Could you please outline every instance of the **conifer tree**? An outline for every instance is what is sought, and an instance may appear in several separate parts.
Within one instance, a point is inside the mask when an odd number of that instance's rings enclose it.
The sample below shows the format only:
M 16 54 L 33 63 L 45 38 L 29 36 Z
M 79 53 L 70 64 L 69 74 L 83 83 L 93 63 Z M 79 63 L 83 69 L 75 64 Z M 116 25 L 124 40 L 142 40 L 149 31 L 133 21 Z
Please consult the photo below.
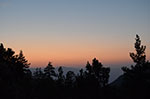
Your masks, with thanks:
M 44 67 L 44 73 L 47 78 L 57 77 L 56 76 L 55 69 L 51 63 L 50 61 L 46 67 L 45 69 Z
M 141 46 L 141 41 L 139 36 L 137 34 L 135 39 L 136 41 L 134 45 L 135 49 L 136 52 L 134 53 L 130 53 L 130 56 L 135 64 L 135 66 L 133 66 L 132 64 L 131 69 L 127 67 L 122 67 L 122 69 L 124 72 L 125 73 L 136 71 L 140 71 L 142 69 L 140 68 L 144 68 L 143 67 L 146 62 L 146 56 L 145 52 L 146 46 L 142 45 Z
M 63 74 L 63 70 L 62 67 L 59 67 L 58 70 L 58 79 L 57 80 L 59 84 L 64 84 L 64 82 L 65 78 Z

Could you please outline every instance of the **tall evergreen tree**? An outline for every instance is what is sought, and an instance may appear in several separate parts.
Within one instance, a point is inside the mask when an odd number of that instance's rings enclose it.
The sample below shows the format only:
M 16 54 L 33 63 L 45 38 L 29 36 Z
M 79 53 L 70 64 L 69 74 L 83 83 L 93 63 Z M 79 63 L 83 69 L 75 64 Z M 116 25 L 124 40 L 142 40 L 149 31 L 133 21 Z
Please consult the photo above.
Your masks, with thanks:
M 44 67 L 44 73 L 47 78 L 51 78 L 52 80 L 52 77 L 56 77 L 55 69 L 50 61 L 46 67 L 45 69 Z
M 134 53 L 130 53 L 130 56 L 135 64 L 136 65 L 131 65 L 131 68 L 126 67 L 122 67 L 123 73 L 124 71 L 123 78 L 123 82 L 124 80 L 123 86 L 127 86 L 124 88 L 126 91 L 126 95 L 129 99 L 131 98 L 140 99 L 144 98 L 146 99 L 146 97 L 150 97 L 149 93 L 148 93 L 150 90 L 150 64 L 147 60 L 146 62 L 146 56 L 145 52 L 146 46 L 141 45 L 141 41 L 139 36 L 137 34 L 135 39 L 136 41 L 134 45 L 135 49 L 136 52 Z
M 131 69 L 127 67 L 123 67 L 122 69 L 124 72 L 125 73 L 132 72 L 136 71 L 134 72 L 142 70 L 141 68 L 143 68 L 144 64 L 147 63 L 146 60 L 146 56 L 145 51 L 146 47 L 147 46 L 141 45 L 141 41 L 139 36 L 137 34 L 135 39 L 136 41 L 134 45 L 135 49 L 136 52 L 134 53 L 130 53 L 130 56 L 135 64 L 135 66 L 133 66 L 132 64 Z
M 10 48 L 6 49 L 6 47 L 5 49 L 2 43 L 0 46 L 0 70 L 2 74 L 4 73 L 6 78 L 17 79 L 22 79 L 26 76 L 28 75 L 28 77 L 30 76 L 31 78 L 31 71 L 28 69 L 30 65 L 30 63 L 28 63 L 28 62 L 25 58 L 22 51 L 20 51 L 19 55 L 15 55 L 15 52 Z
M 130 53 L 130 56 L 135 63 L 139 65 L 141 65 L 146 62 L 146 56 L 145 52 L 146 46 L 141 45 L 141 41 L 139 36 L 137 34 L 135 39 L 136 41 L 134 45 L 136 52 L 137 53 Z
M 91 75 L 93 71 L 93 69 L 90 63 L 89 64 L 89 60 L 86 65 L 86 69 L 88 74 Z
M 66 75 L 65 83 L 67 87 L 70 87 L 68 88 L 74 87 L 74 83 L 76 79 L 75 74 L 73 71 L 68 71 Z
M 42 68 L 36 68 L 35 72 L 33 73 L 33 77 L 36 79 L 43 79 L 44 78 L 44 74 L 42 70 L 40 69 Z
M 102 67 L 104 66 L 100 63 L 102 62 L 100 62 L 95 58 L 94 57 L 92 64 L 93 70 L 96 78 L 97 78 L 100 85 L 101 87 L 102 85 L 102 87 L 107 85 L 109 77 L 110 68 Z
M 57 74 L 58 78 L 57 81 L 59 85 L 65 84 L 64 83 L 65 78 L 63 74 L 63 70 L 62 67 L 59 67 L 58 70 L 58 76 Z
M 108 82 L 109 76 L 110 68 L 102 67 L 104 66 L 100 63 L 102 62 L 99 62 L 95 57 L 92 61 L 92 65 L 88 62 L 87 61 L 86 70 L 88 72 L 85 72 L 87 76 L 87 78 L 92 80 L 93 78 L 93 82 L 96 78 L 99 84 L 99 86 L 102 86 L 100 87 L 105 86 L 106 86 Z
M 22 72 L 23 74 L 24 75 L 29 75 L 27 76 L 31 75 L 31 71 L 29 69 L 30 63 L 28 63 L 28 59 L 27 61 L 24 55 L 23 56 L 23 51 L 20 51 L 19 55 L 17 55 L 15 56 L 16 60 L 16 64 L 15 62 L 16 66 L 16 71 L 17 69 L 19 73 L 20 71 L 20 76 Z

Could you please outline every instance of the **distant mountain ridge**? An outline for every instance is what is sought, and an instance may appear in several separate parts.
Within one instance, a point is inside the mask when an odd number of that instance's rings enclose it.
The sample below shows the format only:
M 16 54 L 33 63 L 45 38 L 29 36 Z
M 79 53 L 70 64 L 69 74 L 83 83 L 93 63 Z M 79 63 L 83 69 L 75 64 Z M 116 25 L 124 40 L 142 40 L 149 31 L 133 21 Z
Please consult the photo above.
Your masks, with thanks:
M 79 68 L 69 67 L 61 66 L 63 68 L 64 74 L 65 76 L 68 71 L 72 71 L 76 74 L 80 72 L 78 71 L 82 68 Z M 33 73 L 36 69 L 37 67 L 33 68 L 30 68 L 31 72 Z M 55 72 L 57 73 L 59 67 L 55 67 Z M 43 72 L 44 68 L 44 67 L 41 68 Z M 38 68 L 40 68 L 39 66 Z
M 117 79 L 121 74 L 122 76 L 122 72 L 123 73 L 119 67 L 112 67 L 110 72 L 109 83 L 111 83 Z M 76 74 L 78 74 L 80 69 L 82 68 L 80 67 L 70 67 L 62 66 L 64 73 L 65 76 L 68 71 L 72 71 Z M 33 73 L 37 67 L 33 68 L 30 68 L 31 72 Z M 59 67 L 55 67 L 55 71 L 57 74 L 57 71 Z M 40 68 L 43 70 L 44 68 L 45 67 Z M 84 70 L 86 69 L 84 68 L 83 68 Z

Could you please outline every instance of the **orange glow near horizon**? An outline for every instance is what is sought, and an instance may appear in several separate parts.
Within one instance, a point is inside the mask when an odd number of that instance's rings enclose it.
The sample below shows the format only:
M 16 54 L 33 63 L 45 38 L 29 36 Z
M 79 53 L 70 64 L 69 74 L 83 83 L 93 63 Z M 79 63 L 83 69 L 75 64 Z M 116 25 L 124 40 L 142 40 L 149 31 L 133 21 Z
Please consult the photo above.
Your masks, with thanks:
M 61 42 L 63 43 L 57 42 L 52 42 L 55 44 L 49 43 L 49 45 L 43 42 L 36 42 L 38 43 L 32 42 L 29 45 L 29 42 L 23 43 L 22 44 L 20 43 L 16 44 L 12 43 L 8 44 L 4 42 L 4 46 L 7 48 L 12 48 L 16 53 L 17 55 L 19 52 L 19 50 L 23 50 L 24 54 L 26 58 L 31 64 L 30 68 L 31 67 L 40 67 L 47 66 L 48 62 L 50 61 L 55 66 L 67 66 L 78 67 L 82 67 L 86 65 L 87 61 L 91 62 L 93 58 L 97 58 L 101 63 L 105 65 L 110 64 L 114 64 L 131 63 L 132 61 L 129 55 L 129 52 L 134 52 L 132 41 L 129 45 L 128 42 L 124 44 L 124 46 L 119 42 L 112 42 L 110 46 L 109 43 L 102 44 L 104 43 L 97 44 L 99 43 L 85 43 L 77 41 L 78 42 Z M 146 49 L 146 54 L 150 53 L 147 50 Z M 149 59 L 149 56 L 146 57 Z
M 91 51 L 84 49 L 86 50 L 75 50 L 72 49 L 68 50 L 60 50 L 50 51 L 46 50 L 41 52 L 41 51 L 26 52 L 27 59 L 32 63 L 31 66 L 31 67 L 33 66 L 37 67 L 42 66 L 46 66 L 49 61 L 51 61 L 54 66 L 75 66 L 79 67 L 81 66 L 85 66 L 87 61 L 89 61 L 91 62 L 93 58 L 96 58 L 101 62 L 105 64 L 108 64 L 120 62 L 129 62 L 130 60 L 129 55 L 127 54 L 122 54 L 122 52 L 116 51 L 111 51 L 107 52 L 107 49 L 102 50 L 100 51 L 96 50 Z

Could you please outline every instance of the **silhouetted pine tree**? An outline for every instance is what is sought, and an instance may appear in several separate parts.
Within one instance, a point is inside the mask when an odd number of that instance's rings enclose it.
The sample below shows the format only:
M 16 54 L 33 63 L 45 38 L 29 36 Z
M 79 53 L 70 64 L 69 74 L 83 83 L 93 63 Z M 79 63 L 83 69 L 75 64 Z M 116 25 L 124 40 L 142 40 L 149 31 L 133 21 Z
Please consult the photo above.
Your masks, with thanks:
M 33 78 L 36 79 L 43 79 L 44 78 L 44 74 L 42 70 L 40 69 L 42 68 L 36 68 L 36 69 L 33 74 Z
M 127 74 L 131 74 L 131 75 L 135 73 L 133 72 L 142 72 L 145 66 L 145 64 L 149 63 L 150 62 L 146 61 L 146 56 L 145 52 L 146 46 L 141 45 L 141 41 L 139 36 L 137 34 L 135 39 L 136 41 L 134 45 L 136 53 L 130 53 L 130 56 L 135 63 L 135 66 L 133 66 L 132 64 L 131 69 L 126 67 L 123 67 L 122 69 L 126 75 L 127 72 Z
M 0 74 L 1 75 L 6 78 L 9 79 L 9 78 L 13 80 L 15 79 L 18 80 L 16 79 L 20 80 L 18 79 L 24 79 L 24 77 L 31 77 L 31 71 L 29 69 L 30 63 L 28 63 L 28 62 L 25 58 L 22 51 L 20 51 L 19 55 L 13 55 L 16 53 L 10 48 L 6 49 L 6 47 L 5 49 L 2 43 L 0 46 L 0 70 L 2 74 Z
M 18 99 L 22 97 L 27 97 L 29 93 L 28 94 L 30 87 L 29 89 L 31 77 L 31 71 L 29 69 L 29 65 L 30 65 L 26 59 L 25 58 L 22 51 L 20 51 L 19 55 L 15 55 L 15 53 L 11 48 L 5 49 L 7 48 L 4 48 L 3 44 L 0 44 L 0 84 L 1 92 L 4 93 L 0 96 L 4 95 L 6 99 L 11 97 L 13 99 L 13 98 Z
M 76 80 L 76 76 L 74 72 L 72 71 L 68 71 L 66 75 L 65 84 L 67 88 L 71 88 L 74 87 L 74 83 Z
M 86 65 L 87 74 L 90 75 L 92 74 L 93 70 L 93 69 L 90 63 L 89 64 L 89 60 Z
M 91 79 L 93 79 L 92 82 L 93 80 L 94 82 L 94 78 L 95 80 L 96 78 L 95 83 L 96 81 L 97 80 L 99 84 L 99 87 L 103 87 L 107 85 L 109 77 L 110 68 L 103 67 L 103 66 L 95 57 L 92 61 L 92 66 L 88 61 L 86 67 L 87 72 L 84 73 L 88 75 L 87 77 Z
M 58 76 L 57 82 L 58 86 L 62 86 L 61 87 L 63 86 L 65 82 L 65 78 L 63 74 L 63 70 L 62 67 L 59 67 L 58 69 L 58 73 L 57 78 Z
M 25 56 L 24 56 L 22 51 L 20 51 L 19 55 L 17 55 L 15 57 L 16 60 L 14 65 L 16 66 L 16 70 L 18 72 L 17 75 L 21 76 L 22 77 L 22 76 L 25 76 L 25 77 L 31 77 L 31 71 L 29 70 L 30 63 L 28 63 L 28 60 L 25 59 Z M 21 75 L 23 75 L 21 76 Z
M 134 45 L 135 49 L 136 52 L 134 53 L 130 53 L 130 57 L 131 57 L 135 64 L 136 65 L 132 65 L 131 68 L 125 67 L 122 68 L 122 69 L 124 73 L 124 78 L 125 82 L 122 84 L 126 87 L 123 89 L 127 91 L 127 93 L 126 93 L 128 98 L 138 98 L 149 99 L 146 97 L 150 97 L 149 93 L 148 93 L 150 90 L 150 64 L 147 60 L 146 62 L 146 56 L 145 52 L 146 46 L 141 45 L 141 41 L 139 36 L 137 34 L 135 39 L 136 41 Z
M 48 64 L 49 65 L 45 67 L 44 70 L 45 77 L 48 78 L 53 79 L 53 77 L 56 77 L 55 69 L 51 63 L 50 61 Z

